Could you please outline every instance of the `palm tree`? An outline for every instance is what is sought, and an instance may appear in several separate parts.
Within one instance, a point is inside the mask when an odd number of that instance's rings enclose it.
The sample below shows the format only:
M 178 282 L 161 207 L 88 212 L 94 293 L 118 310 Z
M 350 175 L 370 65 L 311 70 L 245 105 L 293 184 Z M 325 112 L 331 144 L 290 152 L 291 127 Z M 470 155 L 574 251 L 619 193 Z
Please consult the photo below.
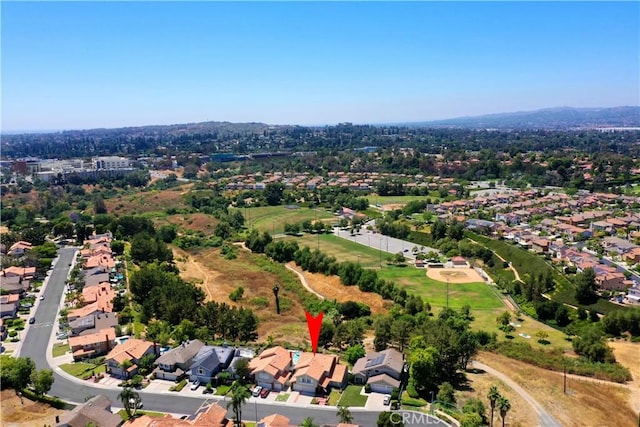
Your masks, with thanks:
M 305 418 L 300 426 L 303 427 L 318 427 L 317 425 L 313 423 L 313 419 L 312 417 L 308 417 L 306 418 Z
M 491 386 L 491 387 L 488 393 L 487 398 L 489 399 L 491 408 L 491 419 L 490 426 L 493 427 L 494 410 L 496 406 L 497 401 L 501 396 L 496 386 Z
M 138 405 L 140 398 L 138 393 L 129 387 L 124 387 L 118 396 L 122 403 L 129 419 L 136 413 Z
M 348 407 L 343 406 L 339 406 L 338 409 L 337 415 L 341 423 L 349 424 L 353 421 L 353 417 Z
M 498 400 L 497 402 L 497 406 L 499 410 L 501 418 L 502 418 L 502 426 L 504 427 L 505 425 L 505 419 L 507 414 L 511 407 L 510 402 L 505 398 L 501 396 Z
M 231 400 L 227 405 L 227 408 L 232 407 L 234 412 L 235 420 L 235 427 L 241 427 L 242 409 L 242 405 L 249 399 L 250 395 L 246 387 L 242 386 L 239 382 L 235 381 L 231 388 L 232 393 Z

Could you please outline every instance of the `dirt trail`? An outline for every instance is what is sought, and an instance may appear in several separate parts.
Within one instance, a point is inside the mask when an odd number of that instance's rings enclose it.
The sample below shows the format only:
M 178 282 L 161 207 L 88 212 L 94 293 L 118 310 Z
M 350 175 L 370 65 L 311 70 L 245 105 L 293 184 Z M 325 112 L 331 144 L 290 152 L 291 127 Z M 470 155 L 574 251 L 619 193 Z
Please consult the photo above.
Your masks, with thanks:
M 311 287 L 308 283 L 304 275 L 298 270 L 288 263 L 284 265 L 287 269 L 295 273 L 299 278 L 303 286 L 310 292 L 314 294 L 319 298 L 324 301 L 325 297 L 317 292 L 313 289 Z
M 214 298 L 211 289 L 214 284 L 214 278 L 203 269 L 198 262 L 197 262 L 184 251 L 176 247 L 172 247 L 175 259 L 181 258 L 187 261 L 177 261 L 179 268 L 183 273 L 184 278 L 188 280 L 190 278 L 198 280 L 202 280 L 202 285 L 207 295 L 207 301 L 212 301 Z

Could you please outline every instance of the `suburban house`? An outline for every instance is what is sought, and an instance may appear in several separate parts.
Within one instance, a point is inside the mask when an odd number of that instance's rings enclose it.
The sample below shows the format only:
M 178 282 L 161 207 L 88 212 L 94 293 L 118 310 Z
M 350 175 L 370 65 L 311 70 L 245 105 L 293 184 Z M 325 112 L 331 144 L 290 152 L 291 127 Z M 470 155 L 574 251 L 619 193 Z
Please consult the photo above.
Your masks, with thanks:
M 69 311 L 67 317 L 68 321 L 72 321 L 76 319 L 94 315 L 105 312 L 99 308 L 97 302 L 94 303 L 75 309 Z
M 289 418 L 279 414 L 273 414 L 263 418 L 257 423 L 256 427 L 294 427 L 290 424 L 290 420 Z
M 625 283 L 625 277 L 623 273 L 615 272 L 602 274 L 596 276 L 595 281 L 597 285 L 600 289 L 609 290 L 623 290 L 626 288 Z
M 164 417 L 151 417 L 146 414 L 127 421 L 122 427 L 197 427 L 230 427 L 234 424 L 227 417 L 227 409 L 214 403 L 210 405 L 205 405 L 194 415 L 186 419 L 180 419 L 174 418 L 169 414 L 165 414 Z
M 119 427 L 123 422 L 122 417 L 111 412 L 111 403 L 110 399 L 103 395 L 97 395 L 84 403 L 75 407 L 72 411 L 65 412 L 60 419 L 60 422 L 56 424 L 56 427 L 85 427 L 89 425 L 93 425 L 103 427 Z
M 90 334 L 70 337 L 68 341 L 74 360 L 80 360 L 84 358 L 94 357 L 105 354 L 115 347 L 116 347 L 116 336 L 114 327 L 110 327 Z
M 634 248 L 625 254 L 625 261 L 630 264 L 635 264 L 640 263 L 640 248 Z
M 235 348 L 231 347 L 211 346 L 202 346 L 193 359 L 188 372 L 189 380 L 193 382 L 198 381 L 205 384 L 211 382 L 211 379 L 218 373 L 228 368 L 235 354 Z
M 12 245 L 7 253 L 7 255 L 19 257 L 19 256 L 23 256 L 26 252 L 32 249 L 32 244 L 28 242 L 24 241 L 18 241 Z
M 258 385 L 270 390 L 281 391 L 287 388 L 289 384 L 289 379 L 291 375 L 290 369 L 292 365 L 292 357 L 290 351 L 280 346 L 276 346 L 265 350 L 255 358 L 250 361 L 249 366 L 257 384 Z
M 1 275 L 5 277 L 19 277 L 23 280 L 29 280 L 33 279 L 36 273 L 36 267 L 24 267 L 10 266 L 1 271 Z
M 98 313 L 78 318 L 69 322 L 70 332 L 70 336 L 87 335 L 106 328 L 115 327 L 118 323 L 117 313 Z
M 154 346 L 152 342 L 145 341 L 133 338 L 129 338 L 128 340 L 121 344 L 115 346 L 107 355 L 105 360 L 107 365 L 107 372 L 115 377 L 122 378 L 130 378 L 138 373 L 138 365 L 143 356 L 150 354 L 154 355 Z
M 0 318 L 16 318 L 19 302 L 19 295 L 14 293 L 0 296 Z
M 346 386 L 347 378 L 347 366 L 340 364 L 336 355 L 304 352 L 301 353 L 297 362 L 294 367 L 294 371 L 290 380 L 293 390 L 304 394 L 313 395 L 321 393 L 326 393 L 332 388 L 342 389 Z
M 5 293 L 12 294 L 21 294 L 29 290 L 30 286 L 30 280 L 25 280 L 19 276 L 11 276 L 7 277 L 3 276 L 0 276 L 0 287 Z
M 361 358 L 354 364 L 352 372 L 354 376 L 354 382 L 357 384 L 370 384 L 372 391 L 383 393 L 390 393 L 395 388 L 399 388 L 403 378 L 404 364 L 404 357 L 402 353 L 392 348 L 379 352 L 372 352 Z
M 154 375 L 156 379 L 160 379 L 174 381 L 180 380 L 187 372 L 192 363 L 193 359 L 204 345 L 202 341 L 196 339 L 188 342 L 184 342 L 179 346 L 168 351 L 157 359 L 154 364 L 158 367 L 154 370 Z
M 547 253 L 549 252 L 550 242 L 549 240 L 545 239 L 538 238 L 535 238 L 531 240 L 532 245 L 532 249 L 537 253 Z
M 104 282 L 98 285 L 89 287 L 83 287 L 82 294 L 84 303 L 88 304 L 100 301 L 99 306 L 109 306 L 109 303 L 117 296 L 117 292 L 112 289 L 110 283 Z

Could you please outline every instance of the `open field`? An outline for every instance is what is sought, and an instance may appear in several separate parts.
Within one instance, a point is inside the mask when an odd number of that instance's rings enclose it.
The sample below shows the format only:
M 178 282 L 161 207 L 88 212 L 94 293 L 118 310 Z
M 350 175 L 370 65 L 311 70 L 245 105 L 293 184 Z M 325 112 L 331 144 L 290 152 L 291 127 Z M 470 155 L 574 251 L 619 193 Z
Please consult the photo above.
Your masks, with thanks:
M 491 386 L 496 386 L 501 394 L 507 398 L 511 404 L 511 409 L 506 418 L 507 425 L 514 427 L 525 427 L 538 425 L 538 419 L 532 407 L 519 395 L 497 378 L 483 371 L 472 371 L 466 373 L 468 381 L 465 385 L 469 388 L 462 391 L 456 391 L 456 398 L 458 409 L 464 404 L 464 402 L 474 397 L 479 399 L 484 403 L 486 410 L 485 415 L 490 422 L 491 412 L 490 404 L 487 395 Z M 502 426 L 502 421 L 497 410 L 494 413 L 494 426 Z
M 496 369 L 511 378 L 530 394 L 563 425 L 573 427 L 594 426 L 637 426 L 637 413 L 631 410 L 628 404 L 629 391 L 625 386 L 605 384 L 591 381 L 569 378 L 567 384 L 568 394 L 563 394 L 563 373 L 549 371 L 499 355 L 491 353 L 480 352 L 475 359 Z
M 289 239 L 297 241 L 300 247 L 308 246 L 312 250 L 318 248 L 324 253 L 328 255 L 333 256 L 340 262 L 347 261 L 358 262 L 363 268 L 379 268 L 381 255 L 379 251 L 370 247 L 341 238 L 332 234 L 308 234 L 306 233 L 301 236 L 286 236 L 282 239 Z M 382 257 L 383 262 L 387 254 L 383 252 Z
M 306 220 L 314 221 L 316 219 L 322 220 L 336 218 L 333 214 L 322 209 L 312 209 L 300 206 L 300 208 L 290 209 L 285 206 L 263 206 L 265 207 L 244 208 L 239 210 L 245 215 L 245 225 L 249 228 L 255 228 L 261 231 L 267 231 L 273 234 L 279 234 L 284 232 L 284 223 L 299 223 Z
M 382 205 L 391 204 L 400 204 L 404 205 L 414 200 L 423 200 L 427 198 L 435 199 L 439 200 L 439 196 L 438 192 L 431 192 L 430 196 L 416 196 L 412 195 L 396 196 L 383 196 L 371 195 L 367 196 L 371 204 L 378 204 Z
M 523 321 L 519 321 L 515 319 L 515 314 L 512 313 L 513 322 L 518 325 L 513 334 L 515 340 L 524 341 L 536 348 L 543 348 L 547 349 L 554 348 L 560 348 L 564 350 L 572 350 L 572 343 L 566 340 L 564 333 L 528 316 L 523 316 Z M 473 330 L 484 330 L 490 333 L 496 332 L 500 340 L 504 340 L 504 333 L 498 329 L 496 319 L 502 312 L 507 311 L 507 307 L 493 310 L 472 310 L 472 314 L 475 319 L 470 323 Z M 536 333 L 541 330 L 547 333 L 550 344 L 545 345 L 537 343 Z M 519 334 L 527 335 L 531 338 L 525 338 Z
M 338 276 L 329 276 L 319 273 L 312 273 L 304 271 L 291 262 L 289 265 L 302 273 L 310 287 L 327 299 L 332 300 L 334 299 L 339 302 L 354 301 L 363 303 L 370 307 L 373 314 L 386 314 L 388 309 L 394 304 L 390 301 L 385 301 L 379 294 L 368 292 L 363 292 L 356 286 L 346 286 L 342 285 Z
M 448 281 L 453 284 L 466 283 L 473 283 L 484 282 L 483 278 L 472 268 L 428 268 L 425 275 L 434 280 L 446 283 Z
M 219 221 L 211 215 L 197 212 L 198 213 L 183 214 L 179 214 L 161 217 L 155 219 L 154 222 L 156 226 L 171 224 L 176 225 L 180 229 L 186 229 L 208 233 L 212 233 Z
M 162 212 L 169 208 L 175 208 L 179 209 L 188 207 L 185 200 L 184 195 L 194 184 L 186 184 L 184 185 L 159 191 L 155 190 L 140 192 L 133 194 L 120 195 L 116 197 L 105 200 L 105 204 L 109 213 L 126 214 L 139 214 L 158 211 Z
M 65 411 L 54 408 L 44 403 L 36 402 L 30 400 L 25 397 L 21 399 L 15 394 L 15 390 L 11 389 L 7 389 L 1 391 L 0 400 L 1 404 L 0 419 L 0 424 L 4 427 L 30 427 L 36 425 L 56 425 L 55 415 L 62 417 Z
M 640 343 L 633 343 L 626 341 L 615 340 L 608 343 L 612 348 L 617 361 L 628 369 L 632 375 L 633 379 L 628 385 L 631 392 L 631 404 L 636 412 L 640 412 Z
M 271 262 L 267 257 L 242 250 L 238 252 L 238 258 L 234 260 L 226 260 L 220 256 L 219 249 L 210 249 L 188 252 L 172 247 L 182 277 L 187 280 L 191 280 L 200 285 L 205 291 L 206 301 L 213 300 L 235 306 L 244 306 L 252 309 L 260 320 L 258 328 L 258 341 L 264 342 L 271 335 L 275 341 L 285 341 L 293 345 L 301 345 L 309 342 L 304 311 L 303 298 L 315 298 L 302 287 L 297 276 L 282 265 Z M 275 283 L 280 284 L 281 316 L 276 314 L 272 288 Z M 244 297 L 235 303 L 229 299 L 229 294 L 239 286 L 244 287 Z
M 437 281 L 426 276 L 424 269 L 419 269 L 409 266 L 401 267 L 389 266 L 377 272 L 380 278 L 394 281 L 399 286 L 405 287 L 408 291 L 421 296 L 433 306 L 438 307 L 445 307 L 447 299 L 447 286 L 446 282 Z M 458 284 L 450 283 L 449 288 L 449 307 L 458 308 L 468 304 L 472 309 L 497 309 L 503 307 L 502 302 L 483 281 L 476 283 L 462 283 Z

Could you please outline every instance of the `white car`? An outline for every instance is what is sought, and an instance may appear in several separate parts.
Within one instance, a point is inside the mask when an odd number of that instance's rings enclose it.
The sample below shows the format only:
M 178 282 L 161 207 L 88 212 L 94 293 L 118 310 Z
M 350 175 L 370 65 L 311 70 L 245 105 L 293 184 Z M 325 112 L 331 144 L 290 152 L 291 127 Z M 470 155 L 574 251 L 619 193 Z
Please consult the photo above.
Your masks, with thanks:
M 253 397 L 257 397 L 259 396 L 261 391 L 262 391 L 262 386 L 258 386 L 253 390 L 252 395 Z
M 136 403 L 136 399 L 132 398 L 129 399 L 130 404 L 132 407 L 136 407 L 138 409 L 142 408 L 143 406 L 142 402 L 138 400 L 137 405 Z
M 40 296 L 40 298 L 39 298 L 41 301 L 45 299 L 44 296 Z
M 391 396 L 387 394 L 387 395 L 384 396 L 383 404 L 385 405 L 385 406 L 390 404 Z
M 198 380 L 196 380 L 190 387 L 191 390 L 197 390 L 200 385 L 200 381 Z

